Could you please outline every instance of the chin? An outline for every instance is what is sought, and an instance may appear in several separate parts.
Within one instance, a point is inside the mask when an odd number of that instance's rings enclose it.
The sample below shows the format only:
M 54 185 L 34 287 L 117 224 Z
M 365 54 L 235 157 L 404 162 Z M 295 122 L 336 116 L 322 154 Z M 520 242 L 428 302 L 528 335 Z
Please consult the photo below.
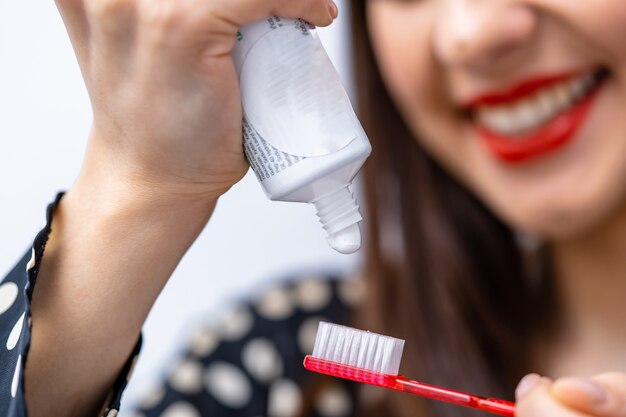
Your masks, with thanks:
M 541 211 L 533 218 L 527 219 L 523 219 L 519 222 L 521 231 L 529 232 L 542 238 L 549 241 L 563 241 L 576 239 L 592 232 L 600 222 L 599 216 L 570 207 L 551 207 Z
M 500 214 L 504 221 L 516 230 L 538 236 L 545 240 L 553 242 L 583 239 L 610 224 L 612 219 L 626 214 L 626 198 L 616 198 L 615 192 L 609 197 L 602 192 L 603 196 L 571 192 L 561 196 L 556 195 L 538 200 L 534 199 L 520 199 L 519 195 L 509 200 Z

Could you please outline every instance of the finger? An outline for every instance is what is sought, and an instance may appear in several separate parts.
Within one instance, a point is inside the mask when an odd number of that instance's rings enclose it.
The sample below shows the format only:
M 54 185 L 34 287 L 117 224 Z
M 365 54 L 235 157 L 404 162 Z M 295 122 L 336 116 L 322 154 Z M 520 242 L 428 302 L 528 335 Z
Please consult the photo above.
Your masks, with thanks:
M 55 2 L 63 21 L 71 41 L 73 47 L 79 61 L 83 61 L 88 55 L 89 35 L 90 31 L 83 2 L 80 0 L 56 0 Z
M 606 389 L 608 393 L 608 400 L 601 409 L 600 412 L 604 415 L 608 415 L 618 417 L 626 417 L 626 374 L 614 372 L 612 373 L 606 373 L 590 378 L 594 381 Z
M 534 373 L 527 375 L 521 379 L 515 391 L 516 399 L 519 399 L 524 396 L 524 395 L 541 381 L 541 375 Z
M 533 388 L 538 385 L 543 384 L 551 384 L 552 380 L 546 377 L 543 377 L 536 373 L 531 373 L 522 378 L 519 383 L 516 389 L 515 394 L 517 401 Z
M 588 415 L 568 407 L 562 403 L 552 394 L 551 389 L 553 384 L 547 378 L 541 378 L 535 385 L 526 390 L 517 400 L 515 413 L 516 417 L 536 417 L 540 416 L 561 417 L 589 417 Z
M 91 30 L 91 40 L 94 53 L 91 55 L 95 72 L 101 68 L 110 68 L 112 63 L 117 69 L 117 73 L 124 74 L 123 68 L 133 64 L 131 57 L 135 42 L 136 24 L 136 8 L 134 0 L 86 0 L 85 8 L 88 22 Z
M 217 36 L 220 43 L 223 36 L 229 39 L 230 43 L 234 44 L 236 31 L 242 26 L 275 15 L 285 18 L 301 18 L 316 26 L 328 26 L 338 14 L 336 5 L 330 0 L 137 0 L 139 5 L 139 15 L 146 29 L 155 29 L 139 36 L 159 44 L 173 44 L 192 41 L 203 45 L 210 38 Z
M 86 14 L 94 36 L 100 44 L 108 44 L 116 48 L 130 43 L 135 26 L 134 22 L 136 13 L 135 1 L 131 0 L 86 0 Z
M 596 416 L 603 417 L 626 417 L 626 374 L 618 373 L 609 373 L 590 378 L 564 378 L 557 380 L 552 388 L 553 395 L 563 403 L 582 412 Z
M 237 27 L 275 15 L 286 18 L 301 18 L 316 26 L 326 26 L 332 23 L 337 14 L 337 8 L 334 2 L 330 0 L 240 0 L 236 1 L 230 0 L 217 0 L 211 1 L 199 0 L 199 3 L 207 5 L 206 10 L 233 24 Z
M 146 45 L 146 50 L 157 51 L 158 58 L 165 58 L 164 69 L 172 56 L 204 62 L 210 58 L 218 58 L 229 57 L 236 40 L 236 32 L 241 26 L 276 15 L 286 18 L 302 18 L 315 25 L 324 26 L 331 23 L 336 12 L 336 6 L 328 0 L 135 0 L 138 5 L 138 18 L 141 22 L 138 37 L 138 45 Z M 101 1 L 123 1 L 121 0 L 97 0 Z

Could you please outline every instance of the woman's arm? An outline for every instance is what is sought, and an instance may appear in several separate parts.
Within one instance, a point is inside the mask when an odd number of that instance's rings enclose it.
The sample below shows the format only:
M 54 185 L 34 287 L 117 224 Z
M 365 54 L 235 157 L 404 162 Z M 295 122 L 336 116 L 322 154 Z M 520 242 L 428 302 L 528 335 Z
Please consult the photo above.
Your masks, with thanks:
M 94 120 L 85 162 L 76 184 L 61 201 L 53 221 L 50 240 L 43 259 L 32 300 L 32 342 L 25 369 L 25 393 L 30 416 L 94 416 L 102 406 L 109 388 L 136 342 L 143 321 L 175 267 L 207 221 L 219 196 L 243 176 L 247 168 L 241 144 L 241 107 L 235 70 L 230 54 L 239 26 L 275 14 L 290 18 L 302 17 L 317 25 L 330 25 L 337 10 L 326 0 L 56 0 L 68 30 L 91 99 Z
M 65 416 L 82 415 L 95 416 L 105 402 L 105 397 L 137 341 L 140 329 L 151 307 L 179 261 L 207 221 L 213 209 L 215 200 L 199 201 L 173 201 L 162 195 L 143 193 L 139 190 L 106 190 L 82 178 L 62 199 L 53 220 L 51 233 L 40 270 L 32 301 L 32 341 L 25 373 L 25 392 L 30 416 L 53 415 Z

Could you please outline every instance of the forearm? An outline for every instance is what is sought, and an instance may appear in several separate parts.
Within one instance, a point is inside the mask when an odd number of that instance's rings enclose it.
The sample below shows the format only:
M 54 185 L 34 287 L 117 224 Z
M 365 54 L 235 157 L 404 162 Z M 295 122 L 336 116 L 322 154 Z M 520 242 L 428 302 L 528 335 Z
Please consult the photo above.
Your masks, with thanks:
M 203 203 L 169 199 L 162 195 L 124 190 L 122 186 L 109 187 L 91 179 L 81 179 L 63 198 L 53 220 L 52 231 L 43 259 L 32 300 L 32 342 L 25 371 L 26 397 L 30 416 L 95 416 L 102 406 L 108 391 L 136 342 L 142 325 L 153 303 L 183 255 L 202 229 L 213 210 L 215 200 L 208 199 Z

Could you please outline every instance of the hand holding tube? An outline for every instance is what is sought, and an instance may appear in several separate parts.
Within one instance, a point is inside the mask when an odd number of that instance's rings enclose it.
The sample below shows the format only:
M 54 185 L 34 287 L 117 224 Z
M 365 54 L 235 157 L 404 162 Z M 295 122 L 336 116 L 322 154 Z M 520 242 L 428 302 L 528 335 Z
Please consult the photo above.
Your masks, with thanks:
M 94 120 L 89 150 L 96 158 L 87 159 L 85 173 L 97 173 L 117 181 L 130 181 L 135 186 L 175 198 L 216 198 L 242 177 L 247 169 L 241 146 L 242 118 L 237 78 L 230 53 L 235 43 L 237 30 L 242 25 L 277 14 L 287 17 L 302 17 L 317 25 L 328 25 L 333 18 L 326 0 L 279 1 L 228 0 L 150 1 L 128 0 L 57 0 L 58 5 L 68 29 L 93 106 Z M 108 160 L 109 164 L 95 164 L 93 159 Z
M 83 168 L 77 181 L 62 200 L 55 215 L 32 301 L 32 340 L 24 378 L 29 416 L 47 415 L 97 415 L 118 372 L 131 351 L 148 312 L 168 278 L 207 221 L 217 198 L 241 177 L 247 169 L 241 145 L 242 119 L 237 79 L 230 52 L 235 43 L 238 26 L 275 14 L 304 18 L 319 26 L 333 21 L 327 0 L 284 1 L 280 0 L 56 0 L 71 38 L 92 103 L 94 116 L 93 127 Z

